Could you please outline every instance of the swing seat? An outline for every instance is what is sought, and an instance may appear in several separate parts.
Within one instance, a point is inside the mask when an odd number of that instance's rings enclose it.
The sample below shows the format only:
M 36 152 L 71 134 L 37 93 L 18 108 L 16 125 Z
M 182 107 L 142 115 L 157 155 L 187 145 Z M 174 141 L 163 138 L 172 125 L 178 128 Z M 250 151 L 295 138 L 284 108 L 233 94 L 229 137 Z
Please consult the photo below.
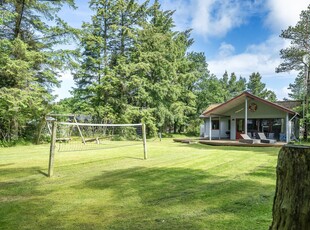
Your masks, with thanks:
M 97 136 L 96 138 L 87 139 L 83 140 L 86 142 L 94 142 L 95 140 L 96 144 L 100 144 L 100 140 Z M 82 141 L 82 142 L 83 142 L 84 141 Z
M 70 138 L 56 138 L 56 141 L 59 142 L 68 142 L 72 139 Z

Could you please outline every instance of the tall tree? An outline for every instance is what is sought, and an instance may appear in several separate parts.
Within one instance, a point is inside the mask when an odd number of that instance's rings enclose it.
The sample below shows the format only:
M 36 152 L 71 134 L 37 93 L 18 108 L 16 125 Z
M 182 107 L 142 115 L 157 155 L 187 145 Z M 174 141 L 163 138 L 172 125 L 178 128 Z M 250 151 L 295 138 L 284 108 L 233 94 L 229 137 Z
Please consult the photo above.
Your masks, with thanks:
M 187 123 L 189 114 L 194 113 L 195 100 L 195 96 L 192 92 L 197 75 L 195 73 L 192 62 L 186 55 L 187 50 L 193 41 L 190 37 L 190 31 L 179 32 L 173 31 L 174 25 L 172 17 L 174 11 L 163 11 L 158 1 L 155 1 L 149 9 L 149 20 L 144 23 L 142 29 L 139 31 L 136 46 L 134 58 L 131 63 L 135 63 L 135 70 L 132 75 L 135 80 L 134 82 L 141 82 L 135 85 L 131 92 L 135 92 L 133 96 L 136 105 L 151 111 L 159 129 L 164 129 L 173 127 L 175 131 Z
M 74 8 L 73 0 L 59 1 L 34 1 L 24 0 L 20 1 L 8 0 L 1 3 L 0 8 L 1 17 L 0 24 L 0 83 L 1 105 L 11 111 L 6 114 L 4 110 L 0 115 L 1 121 L 2 131 L 8 133 L 16 139 L 23 132 L 22 127 L 25 127 L 28 120 L 37 120 L 46 113 L 47 104 L 53 99 L 51 92 L 54 86 L 58 86 L 59 82 L 57 78 L 58 72 L 64 68 L 63 59 L 69 53 L 67 52 L 54 49 L 57 44 L 64 44 L 69 35 L 73 31 L 62 19 L 57 16 L 57 13 L 64 4 L 68 4 Z M 17 101 L 12 112 L 11 105 L 13 100 Z
M 230 98 L 229 91 L 228 87 L 229 87 L 228 83 L 229 79 L 229 76 L 227 71 L 225 71 L 221 79 L 220 80 L 223 90 L 223 100 L 226 101 Z
M 110 122 L 126 122 L 123 118 L 127 105 L 127 86 L 129 81 L 126 66 L 129 62 L 135 39 L 137 35 L 136 31 L 139 27 L 142 20 L 146 17 L 145 10 L 145 3 L 141 5 L 132 0 L 120 0 L 116 1 L 102 0 L 91 0 L 90 7 L 96 12 L 92 17 L 92 23 L 84 23 L 83 27 L 84 31 L 81 37 L 82 56 L 80 69 L 75 73 L 74 77 L 78 87 L 74 90 L 75 96 L 83 99 L 88 106 L 83 107 L 90 113 L 94 113 L 99 121 Z
M 289 84 L 289 88 L 288 88 L 291 92 L 288 94 L 290 98 L 294 99 L 295 100 L 303 100 L 305 98 L 306 90 L 306 86 L 305 82 L 304 73 L 302 72 L 300 72 L 296 78 L 295 77 L 294 83 Z
M 234 97 L 239 94 L 246 90 L 246 79 L 241 77 L 237 80 L 237 78 L 234 72 L 232 74 L 231 72 L 230 78 L 228 82 L 228 86 L 229 94 L 231 98 Z
M 265 83 L 262 83 L 261 80 L 261 76 L 258 72 L 256 73 L 252 73 L 249 78 L 249 82 L 247 84 L 247 89 L 253 94 L 264 99 L 266 99 L 270 101 L 276 101 L 276 96 L 274 92 L 265 88 L 266 87 Z
M 305 106 L 304 129 L 304 139 L 306 140 L 308 135 L 310 123 L 309 107 L 310 89 L 310 58 L 304 63 L 304 55 L 310 55 L 310 4 L 306 10 L 302 11 L 300 15 L 300 19 L 295 26 L 289 26 L 286 30 L 282 31 L 280 36 L 284 39 L 288 39 L 291 45 L 288 47 L 280 51 L 280 55 L 283 61 L 276 70 L 278 72 L 284 72 L 292 70 L 296 70 L 300 72 L 304 77 L 306 84 L 306 93 L 304 99 Z
M 222 89 L 222 96 L 224 101 L 226 101 L 232 98 L 246 90 L 246 79 L 241 77 L 237 80 L 237 78 L 234 72 L 229 76 L 227 71 L 226 70 L 221 79 L 220 78 L 220 82 Z
M 200 75 L 195 86 L 194 92 L 195 92 L 197 99 L 197 112 L 196 116 L 198 117 L 209 105 L 216 103 L 221 103 L 225 101 L 225 99 L 223 96 L 226 92 L 224 87 L 223 86 L 223 81 L 219 80 L 215 75 L 211 74 L 209 70 L 208 71 L 208 66 L 206 62 L 206 58 L 204 54 L 203 53 L 199 53 L 196 58 L 191 60 L 195 61 L 196 65 L 199 63 L 197 67 L 197 73 Z
M 288 39 L 291 43 L 290 47 L 285 48 L 280 51 L 280 55 L 283 61 L 276 70 L 278 72 L 284 72 L 293 70 L 302 71 L 304 70 L 303 56 L 306 54 L 310 54 L 310 4 L 307 9 L 301 12 L 300 19 L 295 26 L 290 26 L 285 30 L 282 31 L 280 37 L 284 39 Z

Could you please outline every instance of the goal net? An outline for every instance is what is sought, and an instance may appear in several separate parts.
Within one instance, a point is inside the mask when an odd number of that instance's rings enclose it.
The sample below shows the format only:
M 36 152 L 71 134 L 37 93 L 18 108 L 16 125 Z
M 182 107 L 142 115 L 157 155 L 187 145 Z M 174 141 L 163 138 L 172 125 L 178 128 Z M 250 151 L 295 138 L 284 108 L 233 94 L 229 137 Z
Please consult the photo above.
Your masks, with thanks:
M 56 151 L 66 152 L 67 151 L 75 151 L 92 150 L 101 149 L 120 148 L 135 145 L 141 145 L 141 149 L 143 149 L 144 159 L 147 159 L 146 135 L 145 128 L 145 124 L 99 124 L 85 123 L 71 122 L 58 122 L 54 119 L 50 124 L 51 142 L 50 147 L 49 168 L 48 175 L 49 177 L 53 175 L 54 156 Z
M 143 124 L 98 124 L 82 123 L 60 122 L 56 122 L 56 151 L 66 152 L 67 151 L 79 151 L 97 149 L 127 147 L 125 146 L 138 145 L 142 146 L 143 140 Z

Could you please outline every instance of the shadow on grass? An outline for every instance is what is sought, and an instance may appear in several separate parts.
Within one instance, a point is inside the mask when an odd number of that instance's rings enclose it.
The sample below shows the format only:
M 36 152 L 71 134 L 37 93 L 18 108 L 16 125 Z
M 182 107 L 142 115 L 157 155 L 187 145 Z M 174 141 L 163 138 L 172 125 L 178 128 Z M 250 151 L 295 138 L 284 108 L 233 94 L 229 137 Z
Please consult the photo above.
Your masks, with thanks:
M 0 164 L 0 167 L 4 167 L 14 165 L 14 163 L 9 163 L 5 164 Z
M 37 170 L 38 173 L 44 175 L 46 177 L 48 177 L 48 173 L 44 171 L 41 170 Z
M 0 168 L 0 180 L 2 176 L 3 177 L 8 176 L 14 178 L 14 177 L 23 176 L 23 177 L 33 175 L 38 174 L 38 171 L 42 169 L 40 167 L 18 168 L 6 168 L 2 167 L 4 168 Z M 10 164 L 6 165 L 9 166 Z
M 198 169 L 155 167 L 157 168 L 136 167 L 106 171 L 100 175 L 90 178 L 85 181 L 78 181 L 76 185 L 70 185 L 71 181 L 66 181 L 61 179 L 48 179 L 38 176 L 35 179 L 32 175 L 38 174 L 41 169 L 37 167 L 30 168 L 0 168 L 0 179 L 5 178 L 6 180 L 0 180 L 0 228 L 7 229 L 241 229 L 267 229 L 271 218 L 272 199 L 274 192 L 274 186 L 262 183 L 261 179 L 269 177 L 271 173 L 271 168 L 258 167 L 244 176 L 250 176 L 252 180 L 231 179 L 210 174 L 206 171 Z M 253 180 L 252 176 L 258 176 L 259 180 Z M 261 210 L 267 210 L 262 215 Z M 107 196 L 103 200 L 100 196 Z
M 41 191 L 39 188 L 39 179 L 31 177 L 39 173 L 36 172 L 40 171 L 40 167 L 30 167 L 28 168 L 0 168 L 0 229 L 39 229 L 40 224 L 38 220 L 43 217 L 49 216 L 50 208 L 48 207 L 52 207 L 53 202 L 47 200 L 46 198 L 50 192 L 48 191 Z
M 259 214 L 252 208 L 258 206 L 270 206 L 270 218 L 271 214 L 272 197 L 274 193 L 274 186 L 251 180 L 230 180 L 223 177 L 214 176 L 202 170 L 198 170 L 179 168 L 152 168 L 134 167 L 134 168 L 110 171 L 86 181 L 80 189 L 89 188 L 91 189 L 113 191 L 111 198 L 115 206 L 119 205 L 118 212 L 114 219 L 109 222 L 108 229 L 138 229 L 147 226 L 147 229 L 231 229 L 231 225 L 235 229 L 250 229 L 256 221 L 249 220 L 247 227 L 240 223 L 252 212 L 252 216 L 256 216 L 256 220 L 260 218 Z M 267 229 L 270 220 L 268 218 L 267 222 L 257 229 Z M 219 215 L 225 215 L 229 213 L 230 219 L 215 218 Z M 241 209 L 244 205 L 248 207 L 247 209 Z M 115 210 L 109 210 L 115 214 Z M 100 207 L 108 211 L 105 207 Z M 262 196 L 267 198 L 261 199 Z M 261 217 L 263 222 L 264 217 Z
M 269 166 L 258 166 L 250 172 L 246 174 L 246 175 L 258 177 L 263 178 L 267 178 L 275 180 L 276 176 L 276 171 L 275 167 Z

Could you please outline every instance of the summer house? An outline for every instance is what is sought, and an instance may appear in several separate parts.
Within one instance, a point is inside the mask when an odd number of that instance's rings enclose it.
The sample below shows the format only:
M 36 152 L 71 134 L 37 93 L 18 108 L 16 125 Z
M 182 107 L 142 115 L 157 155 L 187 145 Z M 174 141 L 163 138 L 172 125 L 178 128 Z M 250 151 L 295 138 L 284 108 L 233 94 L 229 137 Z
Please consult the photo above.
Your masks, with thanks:
M 292 110 L 292 107 L 300 105 L 300 102 L 292 101 L 278 102 L 274 103 L 258 97 L 246 91 L 239 95 L 224 103 L 211 105 L 199 116 L 204 120 L 204 124 L 201 128 L 201 136 L 210 140 L 215 139 L 224 139 L 237 140 L 241 138 L 240 134 L 246 133 L 253 139 L 258 138 L 257 133 L 264 132 L 267 137 L 281 141 L 288 142 L 292 139 L 299 137 L 299 114 Z

